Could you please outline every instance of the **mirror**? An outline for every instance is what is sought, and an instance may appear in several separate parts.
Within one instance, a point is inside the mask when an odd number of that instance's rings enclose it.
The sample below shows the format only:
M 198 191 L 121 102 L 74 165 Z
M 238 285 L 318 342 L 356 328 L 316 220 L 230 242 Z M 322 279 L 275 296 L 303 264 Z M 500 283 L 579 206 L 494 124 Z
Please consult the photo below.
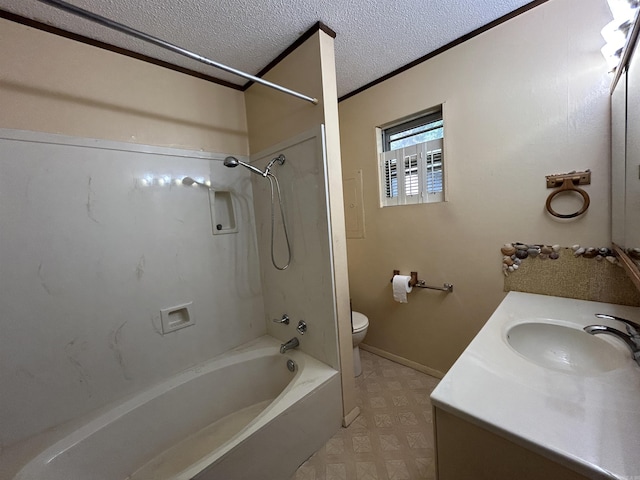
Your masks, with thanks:
M 636 55 L 632 55 L 628 68 L 626 78 L 627 82 L 626 103 L 626 139 L 625 204 L 624 227 L 624 241 L 622 245 L 628 248 L 635 247 L 640 247 L 640 222 L 638 218 L 640 211 L 640 58 Z
M 633 43 L 631 49 L 625 57 L 629 59 L 626 69 L 620 75 L 611 96 L 611 127 L 612 155 L 611 177 L 612 199 L 612 241 L 623 265 L 636 286 L 640 290 L 640 135 L 640 56 L 633 54 Z

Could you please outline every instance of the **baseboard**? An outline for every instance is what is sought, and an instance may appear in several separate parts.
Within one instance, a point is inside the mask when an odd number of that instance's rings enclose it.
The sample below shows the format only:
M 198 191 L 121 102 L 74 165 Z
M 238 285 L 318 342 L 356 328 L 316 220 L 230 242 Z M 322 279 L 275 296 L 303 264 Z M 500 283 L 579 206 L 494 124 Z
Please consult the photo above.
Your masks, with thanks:
M 426 374 L 440 379 L 444 377 L 444 373 L 405 358 L 366 344 L 360 343 L 359 348 L 400 364 L 409 367 Z

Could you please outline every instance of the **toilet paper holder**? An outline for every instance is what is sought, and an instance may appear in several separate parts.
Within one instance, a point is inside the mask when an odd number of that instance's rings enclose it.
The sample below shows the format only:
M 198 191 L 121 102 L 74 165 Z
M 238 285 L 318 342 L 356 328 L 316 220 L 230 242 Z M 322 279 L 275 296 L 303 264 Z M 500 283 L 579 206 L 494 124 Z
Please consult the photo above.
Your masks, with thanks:
M 418 272 L 411 272 L 410 275 L 409 285 L 412 287 L 422 288 L 443 291 L 450 293 L 453 292 L 453 284 L 448 283 L 444 283 L 443 287 L 428 286 L 424 280 L 418 280 Z M 401 274 L 399 270 L 393 270 L 393 276 Z M 393 282 L 393 278 L 389 282 Z

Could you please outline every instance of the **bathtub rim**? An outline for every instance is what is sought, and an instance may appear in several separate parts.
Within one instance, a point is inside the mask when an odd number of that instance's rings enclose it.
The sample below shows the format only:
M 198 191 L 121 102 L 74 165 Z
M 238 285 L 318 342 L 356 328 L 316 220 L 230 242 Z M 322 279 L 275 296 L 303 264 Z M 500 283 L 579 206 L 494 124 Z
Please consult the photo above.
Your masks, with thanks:
M 340 373 L 334 368 L 298 350 L 292 350 L 282 355 L 283 360 L 290 358 L 296 363 L 296 371 L 294 376 L 278 396 L 255 418 L 226 442 L 209 455 L 203 458 L 178 474 L 172 480 L 190 480 L 217 463 L 232 449 L 246 440 L 263 427 L 273 421 L 280 415 L 284 413 L 294 404 L 303 399 Z M 276 348 L 280 348 L 279 342 Z M 299 380 L 304 377 L 303 381 Z
M 170 389 L 176 388 L 204 374 L 242 362 L 266 356 L 282 356 L 284 369 L 284 361 L 289 358 L 294 360 L 297 367 L 294 375 L 286 386 L 270 404 L 255 418 L 211 454 L 176 475 L 175 479 L 189 479 L 216 461 L 232 448 L 285 410 L 282 398 L 292 396 L 291 390 L 296 390 L 295 400 L 303 398 L 339 372 L 332 367 L 298 350 L 290 351 L 283 355 L 279 353 L 280 341 L 268 335 L 264 335 L 231 349 L 206 361 L 190 367 L 170 377 L 143 390 L 131 394 L 80 417 L 61 424 L 0 450 L 0 477 L 15 480 L 19 480 L 31 470 L 38 472 L 38 467 L 51 461 L 102 428 Z M 311 382 L 298 382 L 302 374 L 315 374 L 317 378 Z

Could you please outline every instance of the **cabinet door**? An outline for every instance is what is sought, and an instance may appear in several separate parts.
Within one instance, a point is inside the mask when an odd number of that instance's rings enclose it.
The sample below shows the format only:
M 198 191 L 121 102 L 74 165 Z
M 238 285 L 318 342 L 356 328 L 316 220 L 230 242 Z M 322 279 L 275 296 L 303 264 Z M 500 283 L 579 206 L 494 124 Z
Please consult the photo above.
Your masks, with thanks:
M 536 453 L 438 408 L 434 408 L 434 417 L 436 437 L 436 459 L 438 480 L 540 480 L 544 479 L 563 480 L 588 480 L 588 478 Z

